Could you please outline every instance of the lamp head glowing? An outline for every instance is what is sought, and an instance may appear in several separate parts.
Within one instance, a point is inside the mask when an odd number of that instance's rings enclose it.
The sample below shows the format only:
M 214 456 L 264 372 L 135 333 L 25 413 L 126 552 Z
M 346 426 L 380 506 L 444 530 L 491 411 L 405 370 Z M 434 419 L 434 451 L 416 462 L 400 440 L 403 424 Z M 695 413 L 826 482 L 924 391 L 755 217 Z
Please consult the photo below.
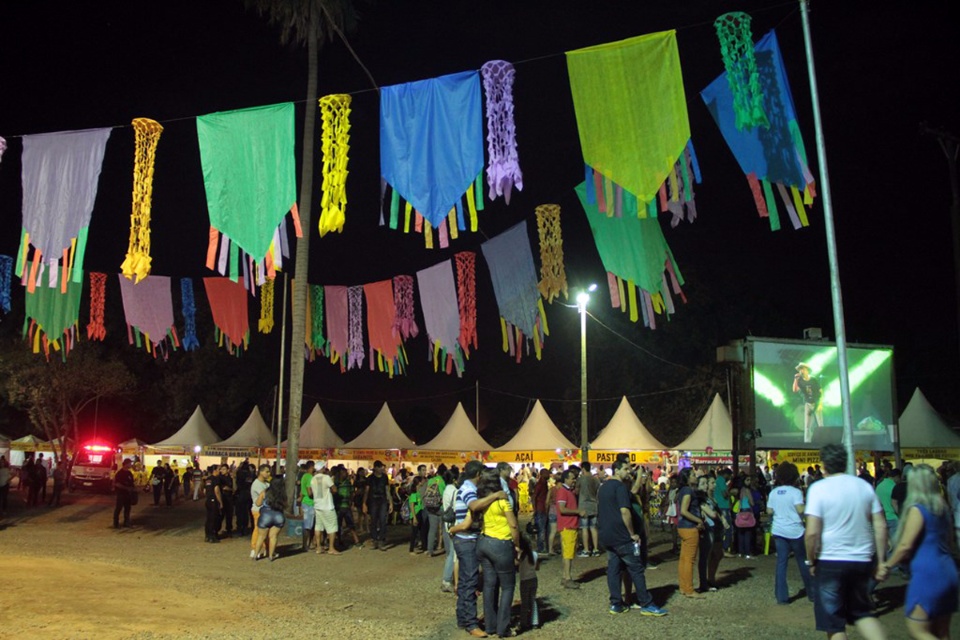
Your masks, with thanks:
M 576 301 L 580 307 L 585 307 L 589 301 L 590 297 L 586 291 L 581 291 L 577 296 Z
M 597 290 L 598 286 L 597 284 L 593 283 L 592 283 L 588 286 L 587 291 L 592 293 L 593 292 Z

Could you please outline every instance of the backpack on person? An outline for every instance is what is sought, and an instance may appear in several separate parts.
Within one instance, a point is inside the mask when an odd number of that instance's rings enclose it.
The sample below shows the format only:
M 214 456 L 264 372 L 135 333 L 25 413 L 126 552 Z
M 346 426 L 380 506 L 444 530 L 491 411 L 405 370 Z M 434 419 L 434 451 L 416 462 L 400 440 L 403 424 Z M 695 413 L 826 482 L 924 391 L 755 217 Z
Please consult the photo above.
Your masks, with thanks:
M 424 508 L 430 513 L 435 515 L 440 513 L 442 505 L 442 496 L 439 489 L 439 482 L 428 482 L 427 488 L 423 500 Z
M 402 523 L 407 524 L 411 523 L 411 511 L 410 504 L 409 500 L 404 500 L 401 505 L 399 513 Z

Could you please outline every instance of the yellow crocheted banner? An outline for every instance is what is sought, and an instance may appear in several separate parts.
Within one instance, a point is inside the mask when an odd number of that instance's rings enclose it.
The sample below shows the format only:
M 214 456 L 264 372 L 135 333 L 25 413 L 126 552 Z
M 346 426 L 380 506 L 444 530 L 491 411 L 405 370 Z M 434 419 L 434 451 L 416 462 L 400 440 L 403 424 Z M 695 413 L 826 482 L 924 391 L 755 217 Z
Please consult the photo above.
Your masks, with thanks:
M 323 177 L 322 190 L 321 213 L 319 221 L 319 232 L 322 237 L 330 231 L 341 232 L 345 221 L 347 165 L 348 162 L 351 96 L 346 94 L 333 94 L 321 97 L 319 101 L 322 123 L 322 146 L 323 162 L 322 173 Z
M 542 297 L 550 303 L 561 294 L 568 299 L 568 289 L 563 258 L 563 251 L 560 218 L 560 206 L 556 204 L 544 204 L 536 207 L 536 214 L 540 246 L 541 268 L 541 277 L 538 287 Z
M 146 118 L 137 118 L 132 121 L 135 134 L 135 157 L 130 235 L 127 254 L 120 268 L 124 276 L 138 283 L 149 275 L 151 269 L 150 238 L 151 207 L 155 157 L 156 150 L 163 127 L 156 121 Z
M 274 325 L 274 292 L 275 278 L 271 278 L 266 280 L 260 289 L 261 306 L 258 324 L 259 333 L 268 334 L 272 332 Z

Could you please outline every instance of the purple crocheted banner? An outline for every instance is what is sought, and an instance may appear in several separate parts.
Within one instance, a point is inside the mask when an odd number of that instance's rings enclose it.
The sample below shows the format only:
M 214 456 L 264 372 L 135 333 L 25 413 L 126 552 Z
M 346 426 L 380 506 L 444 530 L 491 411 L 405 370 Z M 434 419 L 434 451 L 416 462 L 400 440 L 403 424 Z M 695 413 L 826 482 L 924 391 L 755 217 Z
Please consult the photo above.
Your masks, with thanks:
M 512 188 L 523 189 L 522 174 L 519 164 L 515 127 L 513 97 L 512 93 L 515 71 L 511 63 L 495 59 L 484 64 L 481 70 L 486 99 L 488 153 L 489 159 L 486 171 L 490 201 L 501 195 L 509 205 Z
M 365 355 L 363 339 L 363 286 L 353 286 L 348 288 L 348 305 L 349 309 L 348 318 L 349 325 L 347 369 L 355 368 L 361 368 Z

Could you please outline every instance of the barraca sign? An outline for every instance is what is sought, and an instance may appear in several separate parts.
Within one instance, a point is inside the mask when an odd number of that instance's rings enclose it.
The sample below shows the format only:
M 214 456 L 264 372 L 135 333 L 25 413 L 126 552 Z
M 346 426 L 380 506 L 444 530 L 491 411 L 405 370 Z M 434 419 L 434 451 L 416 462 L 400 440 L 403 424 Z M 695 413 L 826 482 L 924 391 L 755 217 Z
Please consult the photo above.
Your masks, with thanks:
M 901 451 L 902 458 L 907 459 L 925 459 L 948 460 L 955 460 L 960 459 L 960 449 L 952 448 L 906 448 Z
M 472 459 L 482 459 L 482 455 L 480 451 L 453 451 L 431 450 L 408 450 L 403 452 L 403 459 L 406 460 L 428 463 L 463 464 Z
M 632 464 L 659 464 L 661 460 L 660 451 L 626 451 L 592 450 L 588 450 L 588 461 L 592 463 L 607 464 L 611 464 L 616 461 L 616 457 L 624 453 L 629 454 L 629 462 Z
M 564 450 L 538 450 L 509 452 L 491 451 L 483 458 L 483 462 L 533 463 L 574 462 L 579 462 L 580 458 L 580 449 L 566 449 Z

